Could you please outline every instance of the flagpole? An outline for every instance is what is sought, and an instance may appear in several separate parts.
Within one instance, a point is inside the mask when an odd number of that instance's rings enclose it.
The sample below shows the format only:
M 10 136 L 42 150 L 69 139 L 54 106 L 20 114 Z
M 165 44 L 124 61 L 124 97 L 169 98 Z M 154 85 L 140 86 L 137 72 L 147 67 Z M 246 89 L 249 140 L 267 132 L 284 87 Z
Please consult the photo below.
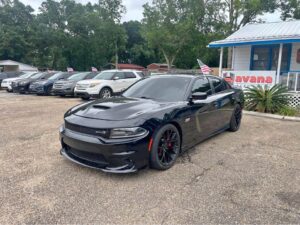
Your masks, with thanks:
M 221 47 L 220 55 L 219 70 L 219 77 L 223 76 L 222 75 L 223 60 L 223 47 Z

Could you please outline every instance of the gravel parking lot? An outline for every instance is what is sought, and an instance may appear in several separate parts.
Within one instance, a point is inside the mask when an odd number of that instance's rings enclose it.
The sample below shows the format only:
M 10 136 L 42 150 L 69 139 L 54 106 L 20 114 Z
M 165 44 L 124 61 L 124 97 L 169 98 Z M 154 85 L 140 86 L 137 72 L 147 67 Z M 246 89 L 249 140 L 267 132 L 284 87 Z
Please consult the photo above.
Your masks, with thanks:
M 62 158 L 59 153 L 58 129 L 63 120 L 63 114 L 70 107 L 80 103 L 80 99 L 8 94 L 0 90 L 0 224 L 23 223 L 36 224 L 49 223 L 150 224 L 250 224 L 300 224 L 300 123 L 244 116 L 243 123 L 240 131 L 236 133 L 225 132 L 199 145 L 182 156 L 172 169 L 162 172 L 147 169 L 131 175 L 112 175 L 81 167 Z

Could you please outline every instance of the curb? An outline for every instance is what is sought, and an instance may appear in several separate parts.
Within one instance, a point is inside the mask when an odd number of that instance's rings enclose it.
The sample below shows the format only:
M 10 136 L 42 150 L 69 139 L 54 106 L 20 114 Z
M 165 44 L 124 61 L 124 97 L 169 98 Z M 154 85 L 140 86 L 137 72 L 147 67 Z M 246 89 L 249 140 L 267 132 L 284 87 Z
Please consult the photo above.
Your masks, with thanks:
M 296 122 L 300 122 L 300 117 L 296 117 L 284 116 L 272 114 L 265 113 L 261 113 L 257 112 L 249 111 L 244 110 L 243 113 L 245 115 L 249 115 L 258 117 L 267 118 L 275 119 L 280 120 L 291 121 Z

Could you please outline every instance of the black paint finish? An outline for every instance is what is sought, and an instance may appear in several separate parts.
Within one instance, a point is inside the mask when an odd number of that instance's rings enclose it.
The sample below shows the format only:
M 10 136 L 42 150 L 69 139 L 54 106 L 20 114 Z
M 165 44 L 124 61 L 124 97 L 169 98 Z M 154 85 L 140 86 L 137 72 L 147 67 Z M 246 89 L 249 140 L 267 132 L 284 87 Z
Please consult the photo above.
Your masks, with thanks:
M 62 146 L 61 153 L 69 159 L 79 164 L 109 172 L 118 173 L 124 173 L 133 172 L 141 168 L 148 166 L 149 156 L 149 152 L 148 147 L 151 139 L 160 128 L 167 124 L 172 124 L 176 126 L 181 136 L 181 153 L 206 139 L 229 128 L 229 123 L 236 105 L 239 104 L 243 107 L 244 102 L 243 98 L 243 94 L 241 90 L 231 88 L 226 82 L 227 88 L 217 93 L 212 83 L 210 83 L 211 89 L 207 99 L 190 101 L 193 85 L 197 79 L 203 79 L 203 76 L 181 75 L 164 75 L 143 79 L 149 82 L 153 79 L 175 79 L 175 77 L 182 77 L 190 79 L 190 82 L 186 89 L 183 100 L 177 101 L 165 101 L 144 98 L 120 97 L 116 97 L 109 99 L 91 101 L 77 106 L 69 110 L 65 115 L 65 123 L 70 124 L 75 126 L 62 126 L 60 130 L 60 135 Z M 111 139 L 102 137 L 93 133 L 93 130 L 110 130 L 114 128 L 129 128 L 132 127 L 142 127 L 148 131 L 147 135 L 138 138 L 130 139 Z

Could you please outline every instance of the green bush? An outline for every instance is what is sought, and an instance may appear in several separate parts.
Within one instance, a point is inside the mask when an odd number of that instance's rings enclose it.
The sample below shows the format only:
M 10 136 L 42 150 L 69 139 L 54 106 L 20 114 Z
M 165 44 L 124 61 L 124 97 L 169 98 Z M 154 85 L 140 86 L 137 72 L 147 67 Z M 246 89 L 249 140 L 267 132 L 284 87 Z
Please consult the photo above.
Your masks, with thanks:
M 286 116 L 297 116 L 299 112 L 297 109 L 291 107 L 285 106 L 287 107 L 282 107 L 284 108 L 280 109 L 278 113 L 281 115 Z
M 270 88 L 266 88 L 261 86 L 253 86 L 246 89 L 245 94 L 245 98 L 246 102 L 245 103 L 246 109 L 253 111 L 256 111 L 266 113 L 277 113 L 284 109 L 288 107 L 289 97 L 288 90 L 286 86 L 280 85 L 277 84 Z

